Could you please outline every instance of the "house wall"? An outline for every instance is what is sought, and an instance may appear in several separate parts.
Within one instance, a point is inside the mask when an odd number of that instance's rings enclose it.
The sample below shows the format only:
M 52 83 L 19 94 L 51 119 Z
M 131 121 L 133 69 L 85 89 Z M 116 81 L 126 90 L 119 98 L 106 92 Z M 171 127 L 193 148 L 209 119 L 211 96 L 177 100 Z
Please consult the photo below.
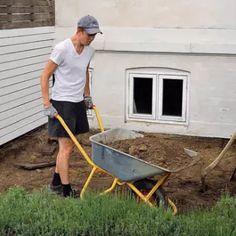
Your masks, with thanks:
M 123 126 L 127 128 L 152 132 L 174 133 L 200 136 L 226 137 L 231 134 L 235 130 L 236 118 L 236 93 L 236 82 L 234 78 L 236 71 L 236 57 L 230 57 L 223 55 L 205 55 L 201 54 L 197 55 L 186 54 L 152 53 L 154 54 L 131 52 L 100 52 L 95 55 L 94 65 L 93 96 L 100 111 L 106 127 L 118 127 Z M 190 72 L 189 85 L 189 122 L 186 124 L 178 124 L 174 123 L 170 124 L 134 121 L 127 121 L 125 118 L 125 105 L 127 102 L 127 97 L 126 90 L 127 86 L 126 77 L 126 70 L 130 68 L 142 68 L 141 71 L 147 68 L 158 69 L 168 68 L 182 70 Z
M 8 30 L 0 30 L 0 145 L 1 145 L 46 123 L 47 119 L 42 112 L 42 103 L 39 77 L 50 54 L 54 38 L 54 27 L 39 27 L 35 28 L 14 29 Z
M 193 28 L 200 29 L 205 28 L 226 29 L 235 29 L 236 23 L 235 19 L 236 3 L 234 0 L 197 0 L 181 0 L 177 1 L 169 0 L 100 0 L 87 1 L 77 0 L 70 0 L 66 1 L 62 0 L 56 0 L 56 24 L 61 27 L 68 27 L 73 26 L 78 19 L 78 17 L 88 14 L 95 15 L 99 20 L 103 26 L 124 27 L 136 27 L 159 28 Z
M 73 34 L 76 29 L 76 23 L 79 17 L 88 14 L 94 15 L 99 21 L 104 35 L 97 36 L 93 44 L 97 51 L 91 65 L 93 69 L 93 98 L 100 111 L 104 124 L 106 128 L 122 126 L 131 129 L 155 132 L 162 132 L 192 135 L 218 137 L 229 137 L 236 129 L 236 110 L 235 106 L 236 98 L 236 80 L 235 76 L 236 68 L 236 2 L 232 0 L 223 1 L 217 0 L 209 0 L 191 1 L 181 0 L 177 2 L 173 1 L 153 0 L 144 1 L 138 0 L 121 1 L 113 0 L 93 1 L 93 3 L 75 0 L 66 1 L 56 0 L 56 41 L 59 41 Z M 127 92 L 126 73 L 128 68 L 168 68 L 182 70 L 189 72 L 189 93 L 188 122 L 184 124 L 169 123 L 167 124 L 150 122 L 126 121 Z M 96 126 L 96 121 L 93 116 L 90 120 L 92 126 Z M 64 12 L 65 6 L 68 10 Z

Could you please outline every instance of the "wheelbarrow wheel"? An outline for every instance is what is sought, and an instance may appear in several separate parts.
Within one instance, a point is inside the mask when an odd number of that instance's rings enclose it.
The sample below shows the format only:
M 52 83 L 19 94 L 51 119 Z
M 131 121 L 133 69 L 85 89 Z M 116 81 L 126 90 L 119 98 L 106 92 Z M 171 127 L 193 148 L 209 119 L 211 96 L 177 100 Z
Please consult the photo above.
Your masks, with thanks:
M 152 196 L 150 200 L 153 204 L 159 207 L 163 207 L 163 208 L 167 209 L 168 205 L 168 203 L 164 189 L 160 186 Z M 156 183 L 154 180 L 148 179 L 142 179 L 144 180 L 139 180 L 133 183 L 134 185 L 144 196 L 147 195 Z M 133 190 L 132 193 L 135 197 L 139 199 L 139 198 L 135 192 Z

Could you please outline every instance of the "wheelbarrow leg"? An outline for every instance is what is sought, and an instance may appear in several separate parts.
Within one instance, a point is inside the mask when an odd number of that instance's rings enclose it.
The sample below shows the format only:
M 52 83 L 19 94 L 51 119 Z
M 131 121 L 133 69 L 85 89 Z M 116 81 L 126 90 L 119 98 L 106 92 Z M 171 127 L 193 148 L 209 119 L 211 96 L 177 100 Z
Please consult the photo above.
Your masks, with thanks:
M 148 201 L 150 198 L 156 191 L 160 186 L 164 184 L 164 183 L 170 175 L 170 173 L 168 173 L 165 175 L 158 181 L 147 195 L 146 197 Z
M 103 195 L 110 192 L 114 189 L 118 182 L 118 178 L 114 178 L 114 180 L 110 188 L 109 188 L 99 195 Z
M 171 201 L 172 200 L 168 198 L 167 201 L 168 199 L 168 204 L 169 204 L 173 211 L 173 215 L 176 215 L 177 213 L 177 208 L 175 204 Z
M 150 206 L 153 207 L 155 206 L 150 202 L 150 198 L 154 195 L 157 190 L 161 188 L 161 187 L 165 182 L 170 175 L 170 173 L 165 174 L 167 175 L 161 176 L 163 177 L 159 180 L 158 180 L 156 184 L 155 183 L 151 189 L 150 187 L 150 190 L 147 195 L 144 195 L 135 185 L 131 183 L 127 183 L 127 184 L 140 198 L 142 200 Z M 167 202 L 172 209 L 174 216 L 177 212 L 177 208 L 173 202 L 168 198 L 167 197 Z
M 154 205 L 149 201 L 152 196 L 161 185 L 164 184 L 164 183 L 170 175 L 170 173 L 168 173 L 165 175 L 159 180 L 157 182 L 145 197 L 133 184 L 129 183 L 126 184 L 141 198 L 141 199 L 148 204 L 148 205 L 153 207 Z
M 98 168 L 95 166 L 92 168 L 92 172 L 91 170 L 90 174 L 85 183 L 80 194 L 80 198 L 83 199 L 83 196 L 92 178 L 94 174 Z
M 149 205 L 149 206 L 154 207 L 154 205 L 149 201 L 148 200 L 132 183 L 127 183 L 128 186 L 140 197 L 143 201 Z

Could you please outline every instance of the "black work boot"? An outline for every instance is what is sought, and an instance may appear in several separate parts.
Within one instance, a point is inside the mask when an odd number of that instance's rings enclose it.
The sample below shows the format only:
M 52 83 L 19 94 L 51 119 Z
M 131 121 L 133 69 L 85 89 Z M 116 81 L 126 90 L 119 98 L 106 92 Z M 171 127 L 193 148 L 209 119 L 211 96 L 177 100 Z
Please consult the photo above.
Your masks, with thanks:
M 70 184 L 62 184 L 63 194 L 64 197 L 66 197 L 79 198 L 80 194 L 79 192 L 73 189 L 72 189 Z
M 50 184 L 49 189 L 54 193 L 59 195 L 63 195 L 63 190 L 62 185 L 54 185 Z

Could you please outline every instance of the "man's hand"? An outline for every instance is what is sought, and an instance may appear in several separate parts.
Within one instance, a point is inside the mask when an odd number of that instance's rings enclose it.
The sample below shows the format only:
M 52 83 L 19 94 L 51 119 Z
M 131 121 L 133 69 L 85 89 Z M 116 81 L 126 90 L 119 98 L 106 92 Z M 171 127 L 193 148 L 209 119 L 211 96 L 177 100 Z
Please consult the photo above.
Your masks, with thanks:
M 92 97 L 90 96 L 85 96 L 84 99 L 86 107 L 86 109 L 92 109 L 93 107 Z
M 58 112 L 57 111 L 53 106 L 54 105 L 50 105 L 50 106 L 44 108 L 44 115 L 50 117 L 50 118 L 54 118 L 55 116 Z

